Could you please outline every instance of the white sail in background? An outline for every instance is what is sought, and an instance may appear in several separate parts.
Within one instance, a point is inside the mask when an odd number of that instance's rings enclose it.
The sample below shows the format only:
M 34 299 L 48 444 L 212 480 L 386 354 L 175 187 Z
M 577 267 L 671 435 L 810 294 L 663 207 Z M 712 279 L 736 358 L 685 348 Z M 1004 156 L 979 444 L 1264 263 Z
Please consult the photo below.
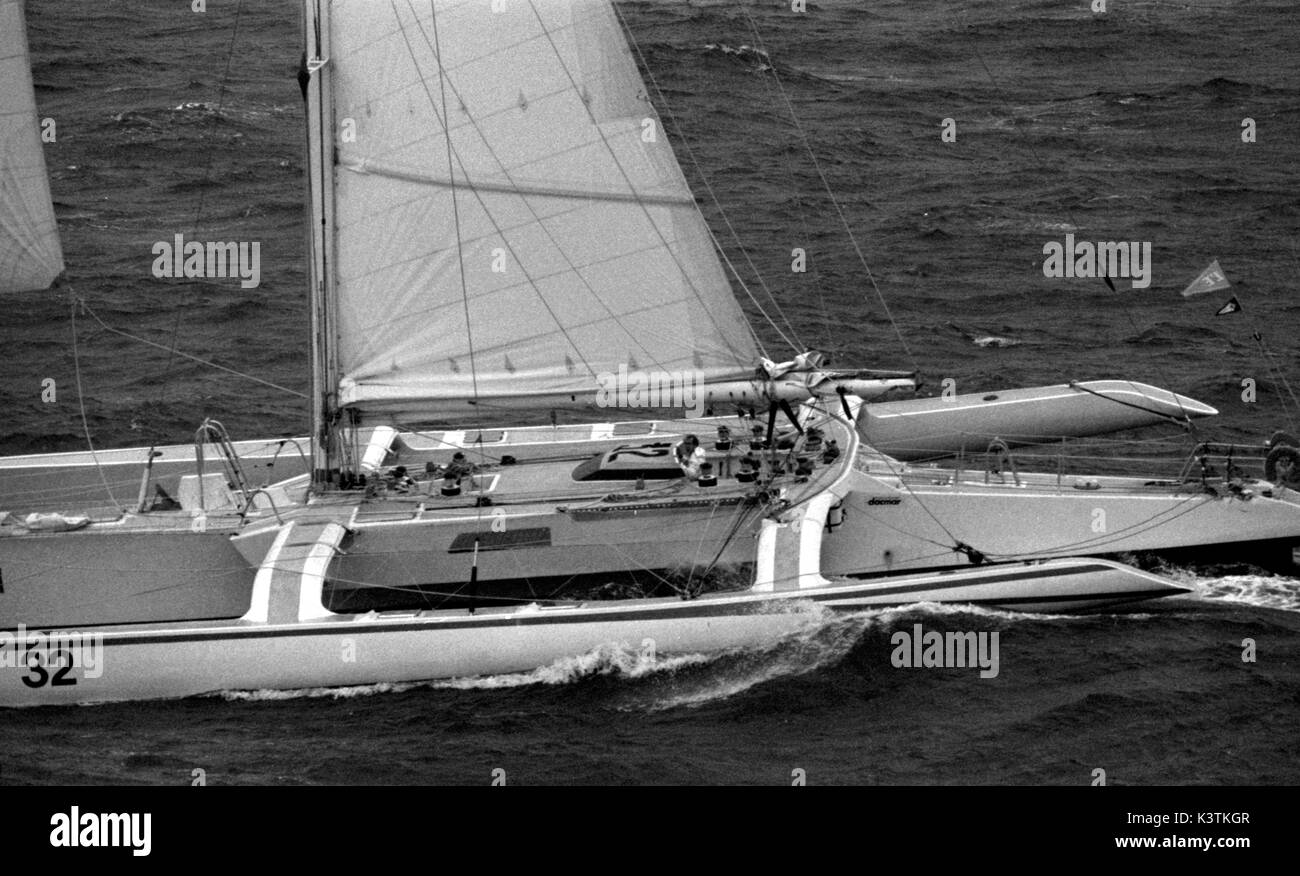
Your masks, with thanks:
M 332 0 L 328 47 L 336 141 L 334 274 L 337 290 L 340 403 L 413 417 L 465 407 L 465 401 L 517 400 L 595 391 L 597 374 L 633 369 L 700 374 L 705 381 L 745 379 L 759 358 L 753 340 L 608 0 Z
M 47 289 L 63 269 L 63 258 L 55 220 L 39 130 L 22 4 L 22 0 L 0 0 L 0 293 Z

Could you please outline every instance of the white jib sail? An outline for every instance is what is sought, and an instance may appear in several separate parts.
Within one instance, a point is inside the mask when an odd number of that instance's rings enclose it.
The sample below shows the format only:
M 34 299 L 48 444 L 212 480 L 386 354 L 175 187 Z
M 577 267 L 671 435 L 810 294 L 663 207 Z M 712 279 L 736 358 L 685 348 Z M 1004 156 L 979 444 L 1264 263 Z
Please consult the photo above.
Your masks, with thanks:
M 708 382 L 748 377 L 757 361 L 756 347 L 608 0 L 335 0 L 330 5 L 329 58 L 336 143 L 335 259 L 341 404 L 413 417 L 444 414 L 477 399 L 480 403 L 592 393 L 600 375 L 626 370 L 688 373 Z
M 18 292 L 47 289 L 63 269 L 63 260 L 42 147 L 31 72 L 22 0 L 0 0 L 0 292 Z

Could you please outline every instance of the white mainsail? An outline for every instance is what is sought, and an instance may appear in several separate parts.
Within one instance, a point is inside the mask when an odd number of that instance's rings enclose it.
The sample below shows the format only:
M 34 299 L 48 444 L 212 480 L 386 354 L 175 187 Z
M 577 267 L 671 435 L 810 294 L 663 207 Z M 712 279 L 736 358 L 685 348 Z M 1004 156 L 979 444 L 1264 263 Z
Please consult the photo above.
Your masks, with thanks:
M 22 292 L 48 288 L 62 271 L 64 266 L 40 136 L 23 11 L 22 0 L 0 0 L 0 170 L 0 292 Z
M 638 369 L 697 375 L 707 382 L 748 378 L 758 360 L 755 340 L 734 296 L 608 0 L 334 0 L 329 4 L 328 56 L 335 138 L 333 263 L 341 405 L 408 419 L 442 415 L 473 401 L 490 404 L 594 392 L 598 375 Z

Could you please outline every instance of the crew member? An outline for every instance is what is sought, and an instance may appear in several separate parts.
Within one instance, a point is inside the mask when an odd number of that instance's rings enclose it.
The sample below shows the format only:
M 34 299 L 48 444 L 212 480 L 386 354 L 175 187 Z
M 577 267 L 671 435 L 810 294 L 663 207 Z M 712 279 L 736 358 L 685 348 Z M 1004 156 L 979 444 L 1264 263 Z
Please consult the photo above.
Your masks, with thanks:
M 674 446 L 675 457 L 685 476 L 692 480 L 698 480 L 701 466 L 706 460 L 705 451 L 700 447 L 698 438 L 692 434 L 687 434 L 679 443 Z
M 391 489 L 398 493 L 409 493 L 416 482 L 409 476 L 405 467 L 399 465 L 391 471 L 387 480 L 387 486 Z
M 475 466 L 467 460 L 464 453 L 459 451 L 454 454 L 452 461 L 446 467 L 444 471 L 444 477 L 452 478 L 458 481 L 463 477 L 474 472 Z

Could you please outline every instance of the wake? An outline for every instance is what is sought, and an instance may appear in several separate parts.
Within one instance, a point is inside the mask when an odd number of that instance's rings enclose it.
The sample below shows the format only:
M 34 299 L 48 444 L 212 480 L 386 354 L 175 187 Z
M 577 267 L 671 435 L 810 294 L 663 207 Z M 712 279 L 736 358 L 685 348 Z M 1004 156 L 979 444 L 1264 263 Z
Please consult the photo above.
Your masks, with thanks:
M 413 691 L 485 691 L 523 689 L 581 688 L 595 681 L 613 679 L 621 684 L 600 691 L 601 707 L 625 711 L 660 712 L 701 707 L 730 699 L 766 683 L 808 675 L 837 665 L 870 635 L 887 633 L 927 619 L 952 627 L 1003 628 L 1020 624 L 1094 624 L 1099 616 L 1113 617 L 1116 622 L 1142 622 L 1155 617 L 1154 613 L 1126 610 L 1114 613 L 1056 614 L 1018 612 L 956 603 L 918 603 L 844 613 L 815 608 L 809 626 L 766 644 L 707 653 L 658 653 L 647 643 L 635 648 L 626 643 L 610 643 L 529 671 L 473 677 L 290 690 L 223 691 L 212 695 L 231 701 L 271 702 L 324 698 L 342 700 Z M 1300 580 L 1256 575 L 1198 578 L 1193 572 L 1180 570 L 1166 573 L 1193 592 L 1174 600 L 1236 603 L 1286 611 L 1300 611 Z

